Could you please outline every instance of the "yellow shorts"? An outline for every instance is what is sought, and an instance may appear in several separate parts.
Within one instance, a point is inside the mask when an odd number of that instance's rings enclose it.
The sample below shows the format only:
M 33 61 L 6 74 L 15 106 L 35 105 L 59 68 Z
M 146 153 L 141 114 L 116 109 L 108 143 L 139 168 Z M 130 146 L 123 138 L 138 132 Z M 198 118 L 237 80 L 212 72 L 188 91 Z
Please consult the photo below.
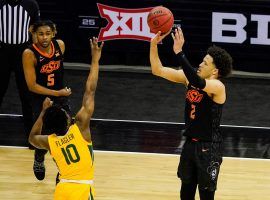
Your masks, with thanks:
M 62 182 L 58 183 L 56 187 L 54 196 L 54 200 L 94 200 L 94 188 L 93 186 L 89 184 L 73 183 L 60 183 Z

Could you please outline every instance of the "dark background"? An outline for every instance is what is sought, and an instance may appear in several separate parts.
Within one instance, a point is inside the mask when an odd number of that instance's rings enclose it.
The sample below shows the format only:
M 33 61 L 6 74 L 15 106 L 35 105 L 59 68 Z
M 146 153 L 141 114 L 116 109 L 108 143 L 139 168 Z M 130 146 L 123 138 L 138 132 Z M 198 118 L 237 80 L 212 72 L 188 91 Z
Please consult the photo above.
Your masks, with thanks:
M 105 119 L 135 120 L 142 121 L 180 122 L 184 122 L 184 112 L 185 88 L 183 85 L 170 82 L 164 79 L 158 78 L 147 72 L 143 73 L 135 72 L 131 73 L 127 72 L 101 71 L 96 93 L 94 118 Z M 249 126 L 270 127 L 270 79 L 264 78 L 247 78 L 231 77 L 224 81 L 227 89 L 227 101 L 223 110 L 222 124 L 228 125 Z M 84 88 L 88 73 L 86 70 L 66 70 L 65 75 L 66 83 L 72 90 L 72 94 L 70 98 L 73 113 L 77 112 L 81 105 Z M 20 103 L 14 77 L 12 77 L 7 94 L 0 109 L 0 113 L 7 113 L 20 114 L 21 110 Z
M 106 41 L 101 61 L 102 68 L 96 93 L 94 119 L 90 122 L 96 149 L 107 150 L 123 150 L 143 152 L 178 153 L 182 150 L 179 145 L 181 133 L 184 112 L 185 88 L 181 85 L 156 77 L 149 73 L 149 42 L 126 40 Z M 185 52 L 194 66 L 199 64 L 206 49 L 211 44 L 211 18 L 212 12 L 232 12 L 244 14 L 248 19 L 246 30 L 248 34 L 248 39 L 242 44 L 227 44 L 223 43 L 217 44 L 227 49 L 232 55 L 234 59 L 234 69 L 238 70 L 256 72 L 264 72 L 264 76 L 233 76 L 225 80 L 227 91 L 227 101 L 224 107 L 222 120 L 225 142 L 225 156 L 231 156 L 269 158 L 270 96 L 270 80 L 269 75 L 270 69 L 269 46 L 263 45 L 249 45 L 249 38 L 256 36 L 256 24 L 249 23 L 251 14 L 268 14 L 270 7 L 270 1 L 264 0 L 251 1 L 247 0 L 207 0 L 149 0 L 131 1 L 119 0 L 107 1 L 103 0 L 97 2 L 116 7 L 131 8 L 151 7 L 157 5 L 163 5 L 172 10 L 175 18 L 180 20 L 186 37 Z M 89 16 L 99 16 L 96 1 L 46 0 L 38 0 L 42 18 L 53 20 L 57 25 L 58 33 L 57 37 L 63 39 L 66 45 L 65 62 L 89 63 L 90 56 L 88 41 L 89 37 L 98 35 L 99 29 L 78 29 L 80 22 L 78 16 L 82 15 Z M 13 75 L 12 75 L 7 93 L 0 109 L 0 126 L 1 145 L 12 145 L 27 146 L 27 135 L 23 135 L 23 126 L 21 117 L 2 115 L 1 114 L 21 114 L 21 106 Z M 88 70 L 78 70 L 78 67 L 69 63 L 72 69 L 65 70 L 65 78 L 67 86 L 71 88 L 73 93 L 70 98 L 73 115 L 80 108 L 86 79 L 88 74 Z M 175 61 L 171 47 L 172 42 L 168 37 L 159 48 L 161 59 L 164 65 L 175 66 Z M 118 122 L 98 119 L 111 119 L 144 121 L 173 122 L 177 123 L 160 123 Z M 106 26 L 106 20 L 98 19 L 98 26 Z M 245 126 L 268 127 L 268 128 L 237 127 L 235 126 Z M 116 66 L 125 68 L 119 71 L 112 70 Z M 105 66 L 108 70 L 103 70 Z
M 58 34 L 57 36 L 65 41 L 66 45 L 66 61 L 71 62 L 89 62 L 88 53 L 88 38 L 92 36 L 97 36 L 100 29 L 79 29 L 80 20 L 78 16 L 95 16 L 99 17 L 96 22 L 99 27 L 106 27 L 106 19 L 100 19 L 96 3 L 123 8 L 137 8 L 150 7 L 162 5 L 172 10 L 175 19 L 181 20 L 181 25 L 185 35 L 186 41 L 184 50 L 191 61 L 192 65 L 198 65 L 208 46 L 212 44 L 211 40 L 212 24 L 212 12 L 242 13 L 247 19 L 247 26 L 244 28 L 247 33 L 247 38 L 243 44 L 221 43 L 214 43 L 228 50 L 232 55 L 234 59 L 234 69 L 244 71 L 269 73 L 270 69 L 269 65 L 270 61 L 269 56 L 270 49 L 269 45 L 250 45 L 250 37 L 256 37 L 257 33 L 257 22 L 251 21 L 251 14 L 268 15 L 270 8 L 270 0 L 210 0 L 142 0 L 138 1 L 108 0 L 91 1 L 79 0 L 75 2 L 70 0 L 59 0 L 55 1 L 49 0 L 38 0 L 41 12 L 41 17 L 45 19 L 51 19 L 57 24 Z M 149 49 L 149 43 L 144 41 L 126 40 L 117 40 L 113 41 L 108 41 L 104 50 L 104 56 L 102 60 L 102 64 L 129 65 L 136 66 L 138 65 L 145 66 L 149 65 L 148 53 Z M 165 65 L 175 65 L 174 58 L 172 54 L 171 41 L 169 38 L 160 50 L 161 58 Z

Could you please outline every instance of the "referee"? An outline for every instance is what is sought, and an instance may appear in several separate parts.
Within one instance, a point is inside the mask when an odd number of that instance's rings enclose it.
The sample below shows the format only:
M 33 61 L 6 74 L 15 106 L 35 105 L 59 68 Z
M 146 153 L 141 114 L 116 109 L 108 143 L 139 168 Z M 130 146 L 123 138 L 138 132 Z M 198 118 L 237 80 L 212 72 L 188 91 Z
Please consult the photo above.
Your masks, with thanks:
M 33 124 L 32 120 L 32 113 L 29 93 L 24 76 L 22 64 L 22 53 L 27 47 L 29 43 L 30 39 L 29 29 L 33 23 L 39 20 L 39 6 L 35 0 L 0 0 L 0 60 L 1 64 L 0 68 L 1 72 L 0 85 L 0 106 L 1 106 L 5 94 L 7 90 L 10 77 L 12 71 L 14 71 L 18 90 L 22 106 L 22 110 L 24 123 L 25 134 L 27 134 L 27 138 L 31 130 Z

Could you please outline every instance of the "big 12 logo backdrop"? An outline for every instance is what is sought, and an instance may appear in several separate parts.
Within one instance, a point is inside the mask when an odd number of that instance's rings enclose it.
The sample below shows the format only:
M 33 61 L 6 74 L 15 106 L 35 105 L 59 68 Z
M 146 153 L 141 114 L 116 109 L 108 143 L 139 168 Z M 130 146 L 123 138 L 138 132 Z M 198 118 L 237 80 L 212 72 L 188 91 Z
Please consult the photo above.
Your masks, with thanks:
M 148 14 L 152 7 L 144 8 L 130 9 L 113 7 L 97 3 L 97 5 L 101 17 L 106 19 L 108 22 L 107 26 L 101 29 L 98 38 L 99 41 L 111 40 L 116 39 L 132 39 L 150 41 L 154 34 L 150 32 L 150 29 L 147 23 L 147 18 Z

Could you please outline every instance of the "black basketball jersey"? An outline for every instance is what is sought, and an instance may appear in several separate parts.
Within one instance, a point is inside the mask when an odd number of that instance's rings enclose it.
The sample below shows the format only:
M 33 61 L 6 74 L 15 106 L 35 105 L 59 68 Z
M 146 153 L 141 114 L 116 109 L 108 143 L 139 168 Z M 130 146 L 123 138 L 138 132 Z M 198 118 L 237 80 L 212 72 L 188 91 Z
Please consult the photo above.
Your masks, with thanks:
M 222 138 L 220 130 L 220 123 L 222 111 L 223 104 L 217 104 L 209 97 L 207 93 L 202 90 L 195 88 L 189 84 L 186 95 L 185 116 L 185 130 L 184 135 L 189 137 L 198 139 L 204 141 L 221 142 Z
M 36 76 L 36 83 L 46 88 L 56 90 L 63 89 L 63 75 L 64 71 L 63 64 L 63 55 L 57 41 L 53 39 L 50 45 L 51 45 L 52 50 L 50 55 L 42 53 L 35 44 L 32 44 L 30 48 L 34 53 L 37 61 L 35 68 Z

